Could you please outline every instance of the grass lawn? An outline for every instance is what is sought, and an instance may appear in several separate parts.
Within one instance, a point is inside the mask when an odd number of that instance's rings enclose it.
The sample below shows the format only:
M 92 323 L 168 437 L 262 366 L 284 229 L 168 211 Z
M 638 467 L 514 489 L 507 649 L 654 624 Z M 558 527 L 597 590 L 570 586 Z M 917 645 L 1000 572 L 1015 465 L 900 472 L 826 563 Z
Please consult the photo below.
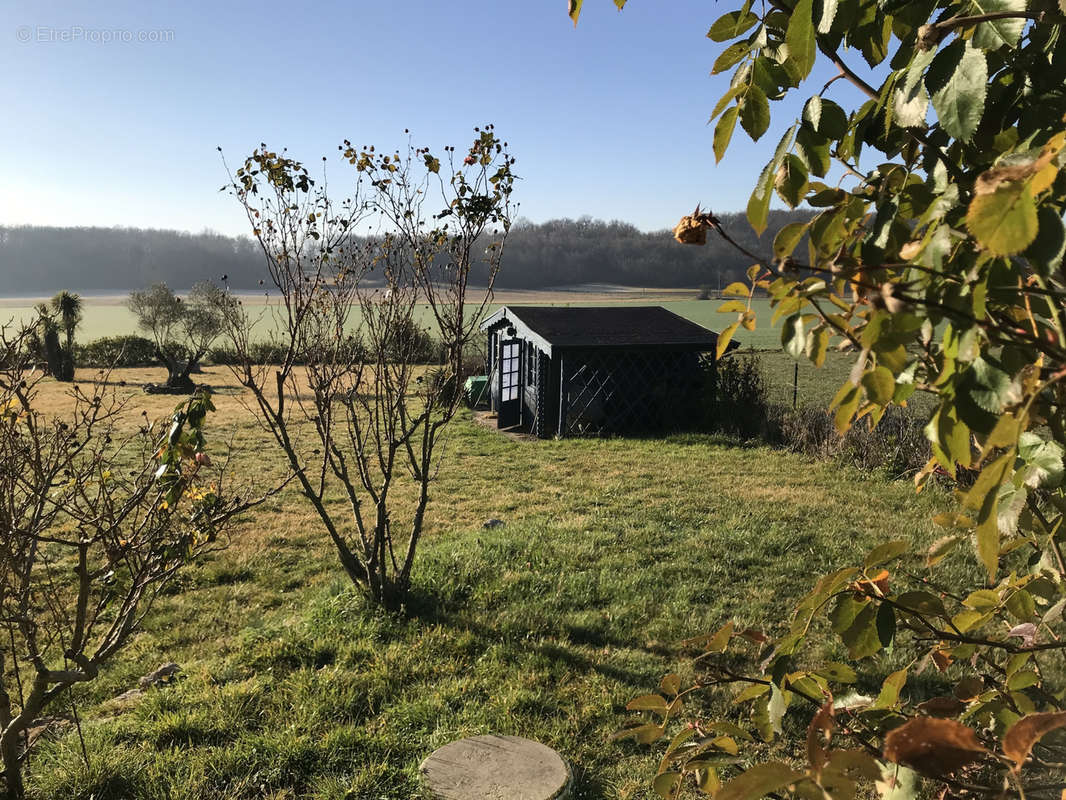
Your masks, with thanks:
M 310 798 L 419 798 L 418 765 L 432 750 L 456 738 L 492 732 L 532 737 L 558 749 L 575 769 L 574 798 L 653 797 L 648 784 L 658 761 L 649 747 L 605 741 L 624 719 L 625 702 L 652 689 L 668 670 L 692 676 L 677 644 L 681 638 L 714 629 L 727 620 L 779 631 L 781 615 L 818 575 L 851 561 L 879 540 L 909 536 L 924 543 L 935 535 L 928 517 L 947 501 L 934 491 L 915 496 L 912 486 L 767 449 L 738 447 L 702 434 L 664 438 L 518 442 L 481 427 L 465 414 L 453 426 L 447 460 L 435 488 L 408 614 L 386 617 L 346 582 L 327 541 L 300 498 L 290 491 L 246 518 L 228 550 L 184 574 L 154 609 L 137 639 L 81 694 L 88 770 L 74 732 L 41 746 L 30 761 L 29 782 L 36 800 Z M 219 414 L 209 423 L 216 447 L 232 433 L 241 475 L 267 481 L 281 470 L 278 455 L 241 406 L 227 372 L 215 367 L 203 379 L 218 386 Z M 123 706 L 112 700 L 167 660 L 183 666 L 185 679 Z M 134 395 L 156 415 L 173 407 L 175 399 Z M 119 376 L 132 385 L 159 376 L 155 370 L 128 371 Z M 62 407 L 61 389 L 51 384 L 47 405 Z M 491 517 L 507 523 L 490 531 L 481 526 Z

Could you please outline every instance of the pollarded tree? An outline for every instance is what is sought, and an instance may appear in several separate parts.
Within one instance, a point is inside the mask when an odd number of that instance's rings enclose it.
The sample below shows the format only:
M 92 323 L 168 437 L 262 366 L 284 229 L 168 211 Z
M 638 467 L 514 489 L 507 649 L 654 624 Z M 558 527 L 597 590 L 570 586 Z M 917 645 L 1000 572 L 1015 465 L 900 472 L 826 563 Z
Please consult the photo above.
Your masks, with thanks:
M 378 602 L 395 609 L 405 603 L 430 498 L 430 488 L 443 458 L 445 430 L 459 408 L 463 351 L 475 333 L 491 293 L 510 223 L 513 159 L 490 125 L 479 130 L 465 154 L 450 147 L 438 158 L 425 147 L 390 153 L 343 143 L 342 156 L 357 171 L 353 195 L 337 200 L 299 162 L 260 146 L 231 177 L 231 186 L 264 253 L 269 280 L 281 297 L 274 335 L 282 350 L 278 365 L 261 365 L 251 349 L 253 322 L 262 334 L 268 321 L 250 319 L 235 300 L 229 305 L 227 333 L 239 358 L 234 373 L 254 398 L 253 408 L 284 453 L 300 491 L 313 508 L 348 577 Z M 421 364 L 426 330 L 438 339 L 444 364 Z M 467 281 L 476 266 L 488 282 L 475 290 Z M 356 226 L 371 223 L 379 227 L 376 235 L 356 237 Z
M 625 733 L 647 742 L 664 736 L 696 692 L 724 692 L 736 699 L 738 718 L 692 721 L 672 738 L 654 785 L 662 797 L 674 797 L 689 785 L 722 800 L 751 800 L 764 795 L 851 799 L 861 790 L 899 799 L 916 793 L 915 772 L 944 796 L 1060 797 L 1066 782 L 1066 686 L 1066 556 L 1064 465 L 1066 446 L 1066 229 L 1066 3 L 1054 0 L 772 0 L 746 1 L 713 22 L 708 38 L 724 44 L 711 71 L 734 70 L 729 88 L 713 110 L 715 157 L 723 158 L 737 123 L 755 140 L 768 131 L 772 103 L 801 87 L 819 60 L 835 67 L 836 75 L 809 97 L 758 178 L 746 210 L 752 227 L 762 230 L 775 192 L 790 207 L 805 202 L 819 211 L 812 220 L 788 225 L 775 236 L 772 252 L 743 251 L 752 260 L 751 285 L 733 284 L 722 310 L 737 317 L 720 341 L 723 347 L 738 326 L 754 327 L 753 290 L 769 292 L 787 352 L 820 365 L 833 344 L 855 354 L 854 368 L 832 403 L 837 426 L 876 425 L 886 410 L 923 391 L 935 400 L 926 431 L 935 456 L 917 478 L 919 489 L 938 471 L 958 482 L 959 507 L 936 518 L 945 535 L 926 553 L 912 553 L 911 541 L 885 541 L 861 561 L 821 579 L 776 637 L 730 622 L 699 640 L 698 684 L 686 690 L 676 674 L 630 706 L 653 715 Z M 804 754 L 786 761 L 758 755 L 737 742 L 745 737 L 775 740 L 790 709 L 808 725 Z M 971 586 L 932 570 L 959 543 L 973 542 L 983 581 Z M 736 241 L 715 215 L 698 210 L 680 221 L 674 233 L 681 242 L 702 244 L 709 233 Z M 827 627 L 840 638 L 853 664 L 825 663 L 813 639 Z M 831 98 L 844 81 L 867 98 L 850 110 Z M 869 697 L 850 688 L 862 672 L 881 677 Z M 740 748 L 739 772 L 722 784 L 718 769 L 731 769 Z M 844 177 L 834 186 L 823 182 L 833 170 Z
M 139 328 L 151 337 L 156 347 L 156 356 L 169 372 L 164 389 L 177 393 L 192 393 L 196 388 L 190 376 L 210 347 L 223 330 L 224 310 L 229 298 L 224 291 L 208 282 L 200 282 L 195 285 L 185 300 L 180 297 L 164 283 L 158 283 L 145 290 L 132 291 L 127 304 L 137 319 Z

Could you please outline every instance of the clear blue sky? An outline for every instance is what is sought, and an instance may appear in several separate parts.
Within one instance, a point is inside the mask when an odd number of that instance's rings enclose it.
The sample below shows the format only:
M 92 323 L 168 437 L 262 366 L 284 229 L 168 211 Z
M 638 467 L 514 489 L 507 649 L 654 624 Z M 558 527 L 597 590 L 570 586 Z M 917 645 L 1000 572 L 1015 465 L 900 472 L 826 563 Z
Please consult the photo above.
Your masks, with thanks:
M 262 141 L 311 163 L 333 154 L 343 138 L 392 149 L 403 145 L 409 127 L 421 145 L 464 145 L 474 125 L 493 122 L 518 159 L 520 214 L 535 221 L 584 215 L 629 221 L 644 229 L 670 227 L 698 201 L 717 211 L 743 209 L 752 184 L 783 130 L 799 112 L 799 99 L 773 107 L 776 117 L 769 133 L 755 145 L 738 129 L 726 160 L 715 167 L 708 115 L 729 77 L 708 75 L 720 47 L 705 37 L 709 24 L 730 5 L 696 0 L 632 0 L 620 14 L 609 0 L 588 0 L 578 29 L 567 20 L 564 0 L 409 0 L 307 3 L 195 2 L 172 4 L 102 0 L 95 2 L 5 3 L 0 11 L 0 71 L 5 75 L 4 124 L 0 129 L 4 168 L 0 224 L 113 225 L 246 233 L 247 224 L 230 196 L 217 192 L 226 179 L 216 148 L 221 145 L 232 165 Z M 827 75 L 816 71 L 802 97 L 818 90 Z M 339 164 L 330 171 L 335 186 L 345 171 Z M 838 82 L 833 96 L 854 102 Z M 163 41 L 122 41 L 143 36 Z

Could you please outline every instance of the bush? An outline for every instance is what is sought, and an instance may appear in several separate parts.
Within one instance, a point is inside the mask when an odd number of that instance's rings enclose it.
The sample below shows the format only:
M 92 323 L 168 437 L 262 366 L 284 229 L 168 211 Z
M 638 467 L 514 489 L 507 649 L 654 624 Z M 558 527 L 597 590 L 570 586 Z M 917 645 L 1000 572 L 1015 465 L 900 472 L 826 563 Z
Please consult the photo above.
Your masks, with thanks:
M 924 434 L 922 421 L 918 415 L 901 408 L 889 408 L 873 431 L 865 424 L 853 425 L 844 436 L 837 431 L 832 416 L 820 407 L 806 407 L 794 412 L 777 407 L 778 413 L 773 425 L 776 443 L 793 451 L 821 458 L 835 458 L 864 470 L 882 470 L 896 478 L 911 476 L 923 468 L 931 456 L 931 448 Z
M 771 405 L 769 401 L 769 386 L 763 374 L 759 357 L 753 354 L 742 356 L 731 356 L 718 361 L 715 370 L 714 379 L 705 383 L 712 393 L 707 407 L 709 428 L 743 440 L 767 436 L 767 423 L 771 416 Z
M 408 319 L 390 338 L 385 344 L 386 358 L 390 361 L 417 364 L 443 364 L 447 355 L 440 341 L 427 329 L 419 326 L 413 319 Z
M 152 366 L 158 363 L 155 344 L 149 339 L 135 335 L 117 336 L 100 338 L 83 345 L 75 345 L 75 361 L 83 367 L 106 368 L 139 367 Z
M 249 344 L 248 353 L 251 363 L 273 365 L 280 364 L 285 354 L 285 346 L 276 341 L 266 341 Z M 224 347 L 214 347 L 208 352 L 207 359 L 210 364 L 233 366 L 243 362 L 235 350 Z M 350 352 L 337 354 L 337 358 L 359 361 L 365 354 L 365 348 L 363 344 L 351 336 L 341 345 Z M 298 353 L 294 363 L 301 365 L 308 363 L 309 359 L 307 353 Z M 322 359 L 322 354 L 318 354 L 318 360 Z M 329 358 L 334 358 L 333 354 L 329 354 Z
M 882 469 L 894 477 L 912 476 L 923 468 L 931 456 L 931 448 L 925 436 L 920 415 L 898 407 L 889 408 L 873 431 L 865 424 L 853 425 L 844 436 L 837 431 L 832 415 L 820 407 L 806 407 L 796 410 L 769 401 L 769 384 L 763 372 L 759 356 L 752 354 L 728 358 L 718 362 L 715 398 L 707 405 L 709 429 L 745 440 L 758 439 L 769 445 L 824 459 L 833 458 L 865 470 Z

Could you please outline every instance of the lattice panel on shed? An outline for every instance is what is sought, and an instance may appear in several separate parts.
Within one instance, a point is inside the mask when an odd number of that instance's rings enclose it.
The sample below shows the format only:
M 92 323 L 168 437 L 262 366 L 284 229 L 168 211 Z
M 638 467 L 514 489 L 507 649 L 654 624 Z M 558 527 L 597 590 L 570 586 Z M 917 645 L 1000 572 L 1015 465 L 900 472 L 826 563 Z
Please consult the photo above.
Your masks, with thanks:
M 697 355 L 691 352 L 635 351 L 600 352 L 588 351 L 573 359 L 566 357 L 567 387 L 566 435 L 600 435 L 609 433 L 685 426 L 690 421 L 678 415 L 692 415 L 697 405 L 701 382 Z

